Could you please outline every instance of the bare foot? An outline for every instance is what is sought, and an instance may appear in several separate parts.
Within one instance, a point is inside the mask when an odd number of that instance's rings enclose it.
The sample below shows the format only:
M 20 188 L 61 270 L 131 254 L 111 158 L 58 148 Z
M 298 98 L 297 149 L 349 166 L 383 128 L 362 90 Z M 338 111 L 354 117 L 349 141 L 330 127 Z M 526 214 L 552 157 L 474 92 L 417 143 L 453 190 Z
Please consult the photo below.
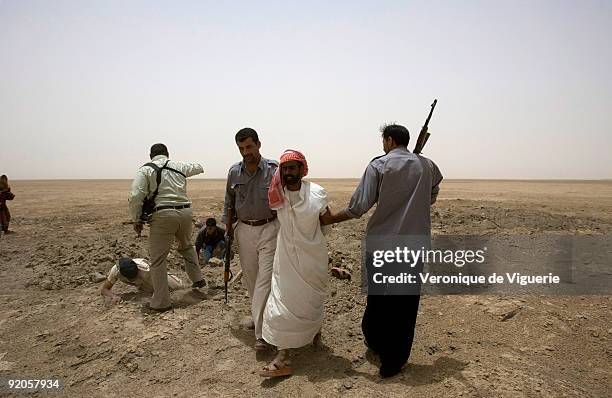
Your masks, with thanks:
M 269 364 L 264 367 L 259 373 L 260 376 L 265 377 L 276 377 L 289 376 L 294 372 L 290 366 L 290 362 L 287 358 L 287 350 L 280 350 L 274 360 Z

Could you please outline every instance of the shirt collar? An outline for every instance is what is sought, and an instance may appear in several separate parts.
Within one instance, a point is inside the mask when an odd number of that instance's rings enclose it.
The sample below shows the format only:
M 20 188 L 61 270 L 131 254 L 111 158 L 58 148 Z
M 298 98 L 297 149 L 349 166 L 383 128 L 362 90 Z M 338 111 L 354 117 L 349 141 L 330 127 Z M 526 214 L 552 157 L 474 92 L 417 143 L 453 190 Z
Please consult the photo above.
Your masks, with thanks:
M 260 156 L 260 160 L 258 164 L 258 169 L 264 170 L 264 160 L 263 156 Z M 244 161 L 241 161 L 240 164 L 241 168 L 240 166 L 241 171 L 245 171 L 246 173 L 246 167 Z
M 389 153 L 394 152 L 406 152 L 410 153 L 410 152 L 407 148 L 407 147 L 402 146 L 398 146 L 389 151 Z
M 307 182 L 302 179 L 300 188 L 298 191 L 298 195 L 300 199 L 300 201 L 304 199 L 306 195 L 306 184 Z M 283 189 L 286 196 L 288 193 L 289 192 L 296 192 L 294 191 L 290 191 L 287 187 L 283 187 Z

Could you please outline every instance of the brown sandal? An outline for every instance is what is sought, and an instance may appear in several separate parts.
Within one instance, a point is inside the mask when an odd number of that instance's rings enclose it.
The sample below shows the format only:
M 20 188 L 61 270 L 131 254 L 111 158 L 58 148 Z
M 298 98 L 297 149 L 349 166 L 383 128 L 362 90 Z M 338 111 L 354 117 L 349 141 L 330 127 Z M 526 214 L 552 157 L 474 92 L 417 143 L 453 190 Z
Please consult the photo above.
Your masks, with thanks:
M 278 363 L 272 362 L 272 363 L 264 367 L 259 373 L 260 376 L 270 378 L 278 377 L 289 376 L 293 374 L 292 368 L 285 362 L 281 367 Z
M 331 275 L 337 278 L 338 279 L 351 279 L 351 273 L 347 270 L 343 268 L 336 267 L 332 267 L 330 271 Z

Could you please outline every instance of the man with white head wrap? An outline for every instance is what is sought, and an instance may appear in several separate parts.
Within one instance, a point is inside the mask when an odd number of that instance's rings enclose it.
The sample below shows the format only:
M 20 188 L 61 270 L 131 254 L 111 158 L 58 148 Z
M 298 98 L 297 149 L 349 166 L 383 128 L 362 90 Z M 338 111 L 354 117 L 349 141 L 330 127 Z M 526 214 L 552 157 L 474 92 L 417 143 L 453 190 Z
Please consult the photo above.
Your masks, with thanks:
M 323 316 L 324 301 L 327 294 L 327 273 L 328 257 L 326 241 L 322 231 L 319 218 L 327 209 L 328 204 L 326 191 L 317 184 L 301 180 L 308 172 L 307 162 L 303 154 L 294 150 L 286 150 L 281 157 L 280 162 L 269 189 L 270 207 L 277 211 L 280 226 L 273 266 L 271 289 L 264 312 L 262 334 L 267 342 L 277 347 L 278 353 L 275 359 L 260 371 L 262 377 L 274 377 L 290 375 L 292 371 L 288 358 L 288 349 L 302 347 L 319 339 Z

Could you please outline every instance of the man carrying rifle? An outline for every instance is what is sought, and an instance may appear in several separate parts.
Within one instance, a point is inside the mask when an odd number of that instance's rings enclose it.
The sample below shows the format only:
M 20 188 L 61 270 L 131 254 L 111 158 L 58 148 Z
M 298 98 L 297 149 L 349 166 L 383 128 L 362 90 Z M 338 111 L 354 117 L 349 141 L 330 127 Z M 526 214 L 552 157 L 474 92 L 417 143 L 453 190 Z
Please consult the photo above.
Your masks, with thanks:
M 143 203 L 153 200 L 150 217 L 150 226 L 149 249 L 151 261 L 150 272 L 154 291 L 149 308 L 158 312 L 164 312 L 172 308 L 169 294 L 167 272 L 167 257 L 175 239 L 178 243 L 178 252 L 185 260 L 185 269 L 195 288 L 205 287 L 205 283 L 197 259 L 196 253 L 192 241 L 192 216 L 191 203 L 187 197 L 186 186 L 186 178 L 203 172 L 202 166 L 197 163 L 188 163 L 169 160 L 169 154 L 167 148 L 164 144 L 159 143 L 152 146 L 150 152 L 151 162 L 146 164 L 139 169 L 133 182 L 129 202 L 129 212 L 136 232 L 140 235 L 143 228 Z
M 276 216 L 276 212 L 271 209 L 268 200 L 268 189 L 279 162 L 262 157 L 260 153 L 261 143 L 255 130 L 247 127 L 238 131 L 235 136 L 235 141 L 243 160 L 231 166 L 228 173 L 223 216 L 228 237 L 226 248 L 230 250 L 230 239 L 235 236 L 239 258 L 243 274 L 242 280 L 248 291 L 251 301 L 252 320 L 245 325 L 249 329 L 254 328 L 256 341 L 254 346 L 255 350 L 266 350 L 268 345 L 262 337 L 263 314 L 270 289 L 279 223 Z M 236 223 L 235 229 L 232 223 Z
M 321 218 L 321 223 L 325 225 L 360 217 L 376 204 L 377 206 L 368 223 L 366 230 L 366 243 L 370 237 L 393 242 L 399 236 L 411 236 L 430 237 L 430 205 L 435 202 L 442 176 L 434 162 L 408 150 L 409 132 L 403 125 L 388 125 L 382 128 L 383 147 L 385 154 L 372 160 L 366 170 L 346 209 L 334 214 L 328 210 Z M 385 288 L 375 290 L 371 289 L 372 269 L 366 263 L 368 275 L 368 289 L 367 304 L 361 323 L 366 345 L 381 358 L 380 374 L 383 378 L 398 374 L 407 361 L 411 350 L 419 302 L 420 286 L 409 293 Z M 375 268 L 382 271 L 386 268 Z

